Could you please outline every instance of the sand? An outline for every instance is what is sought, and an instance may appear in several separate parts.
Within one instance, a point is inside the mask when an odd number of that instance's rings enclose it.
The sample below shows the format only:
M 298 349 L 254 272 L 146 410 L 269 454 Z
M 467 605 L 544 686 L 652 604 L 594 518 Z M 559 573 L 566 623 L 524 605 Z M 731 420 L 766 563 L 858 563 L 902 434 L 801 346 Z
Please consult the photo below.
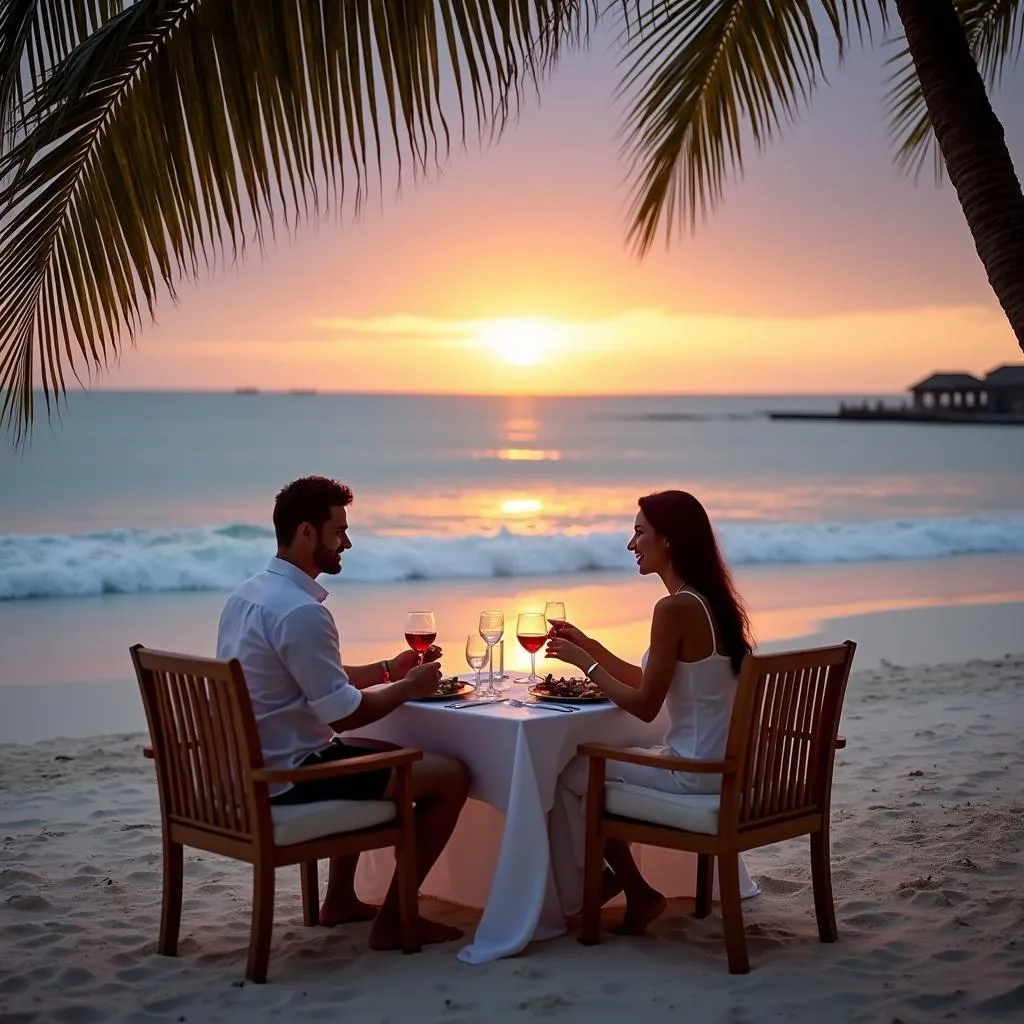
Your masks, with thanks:
M 753 971 L 743 978 L 728 975 L 718 913 L 701 922 L 690 917 L 691 901 L 677 900 L 645 939 L 606 938 L 599 947 L 583 948 L 571 937 L 532 946 L 517 958 L 474 967 L 456 961 L 456 946 L 433 947 L 412 958 L 366 951 L 366 926 L 308 930 L 301 925 L 297 872 L 279 871 L 277 913 L 268 985 L 242 984 L 249 923 L 249 876 L 245 866 L 201 853 L 188 854 L 180 956 L 170 960 L 154 953 L 160 894 L 160 838 L 154 781 L 138 734 L 0 746 L 0 1021 L 13 1022 L 337 1020 L 384 1021 L 527 1021 L 542 1017 L 599 1021 L 910 1021 L 1020 1019 L 1024 1006 L 1024 655 L 995 660 L 906 668 L 889 664 L 854 675 L 842 727 L 850 746 L 838 756 L 834 794 L 833 864 L 840 942 L 825 946 L 816 941 L 805 841 L 795 841 L 751 854 L 748 863 L 764 894 L 743 904 Z M 477 912 L 426 900 L 427 912 L 471 928 Z

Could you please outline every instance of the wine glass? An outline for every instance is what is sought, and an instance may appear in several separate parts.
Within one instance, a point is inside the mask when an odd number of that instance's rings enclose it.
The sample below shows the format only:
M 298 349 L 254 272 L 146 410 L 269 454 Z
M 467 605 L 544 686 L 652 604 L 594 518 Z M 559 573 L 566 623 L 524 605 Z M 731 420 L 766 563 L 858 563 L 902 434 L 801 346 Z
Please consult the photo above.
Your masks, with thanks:
M 544 615 L 546 620 L 553 632 L 556 631 L 558 626 L 564 624 L 566 617 L 565 604 L 560 601 L 550 601 L 546 603 Z
M 504 619 L 503 612 L 499 610 L 488 610 L 480 613 L 479 624 L 479 633 L 486 643 L 488 648 L 488 695 L 494 695 L 493 661 L 491 657 L 493 645 L 503 636 L 504 628 Z
M 407 613 L 405 628 L 405 638 L 408 645 L 418 656 L 418 663 L 422 665 L 424 654 L 433 643 L 437 634 L 434 612 L 430 611 L 417 611 Z
M 517 679 L 516 682 L 534 685 L 540 682 L 540 678 L 536 675 L 535 664 L 536 653 L 544 644 L 548 636 L 548 628 L 544 613 L 538 612 L 519 613 L 517 624 L 517 638 L 522 646 L 530 653 L 531 661 L 531 671 L 529 676 Z
M 481 683 L 480 674 L 483 667 L 487 662 L 490 651 L 489 645 L 480 634 L 469 634 L 466 640 L 465 654 L 467 663 L 476 673 L 475 688 L 478 696 L 481 692 Z

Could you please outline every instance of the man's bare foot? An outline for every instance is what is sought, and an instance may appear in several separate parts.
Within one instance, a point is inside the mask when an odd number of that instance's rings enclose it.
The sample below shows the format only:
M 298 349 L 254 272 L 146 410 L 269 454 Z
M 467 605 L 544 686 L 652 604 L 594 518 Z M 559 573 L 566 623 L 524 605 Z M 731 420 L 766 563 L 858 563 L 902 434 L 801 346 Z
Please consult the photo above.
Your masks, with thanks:
M 352 899 L 340 902 L 336 905 L 329 905 L 326 900 L 319 910 L 319 924 L 325 927 L 333 927 L 340 924 L 373 920 L 377 915 L 378 907 L 374 905 L 365 903 L 353 897 Z
M 642 895 L 628 900 L 625 914 L 622 921 L 619 925 L 612 928 L 613 933 L 625 935 L 641 935 L 645 933 L 647 927 L 663 913 L 667 907 L 667 900 L 663 895 L 652 889 Z
M 400 929 L 397 922 L 381 922 L 379 917 L 369 932 L 369 948 L 378 951 L 400 949 L 402 945 Z M 449 942 L 463 937 L 464 933 L 461 929 L 420 917 L 418 930 L 421 943 L 425 945 Z

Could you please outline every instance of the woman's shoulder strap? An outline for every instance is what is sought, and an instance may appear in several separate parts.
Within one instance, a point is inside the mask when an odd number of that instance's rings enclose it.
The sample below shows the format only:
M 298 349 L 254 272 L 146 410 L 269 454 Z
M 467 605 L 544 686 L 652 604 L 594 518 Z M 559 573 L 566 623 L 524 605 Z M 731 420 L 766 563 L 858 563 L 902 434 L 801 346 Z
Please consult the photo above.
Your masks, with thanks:
M 684 589 L 678 592 L 681 596 L 686 595 L 693 597 L 700 603 L 706 615 L 711 635 L 712 643 L 712 655 L 717 655 L 717 642 L 714 622 L 709 607 L 705 598 L 696 591 Z

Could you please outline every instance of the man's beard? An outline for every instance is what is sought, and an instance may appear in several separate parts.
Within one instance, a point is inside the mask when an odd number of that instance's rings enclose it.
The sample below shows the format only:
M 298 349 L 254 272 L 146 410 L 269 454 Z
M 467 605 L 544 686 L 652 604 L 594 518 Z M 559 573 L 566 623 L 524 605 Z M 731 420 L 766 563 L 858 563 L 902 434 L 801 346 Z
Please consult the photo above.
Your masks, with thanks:
M 342 555 L 340 549 L 333 552 L 319 540 L 311 558 L 320 573 L 335 575 L 340 573 L 342 568 Z

